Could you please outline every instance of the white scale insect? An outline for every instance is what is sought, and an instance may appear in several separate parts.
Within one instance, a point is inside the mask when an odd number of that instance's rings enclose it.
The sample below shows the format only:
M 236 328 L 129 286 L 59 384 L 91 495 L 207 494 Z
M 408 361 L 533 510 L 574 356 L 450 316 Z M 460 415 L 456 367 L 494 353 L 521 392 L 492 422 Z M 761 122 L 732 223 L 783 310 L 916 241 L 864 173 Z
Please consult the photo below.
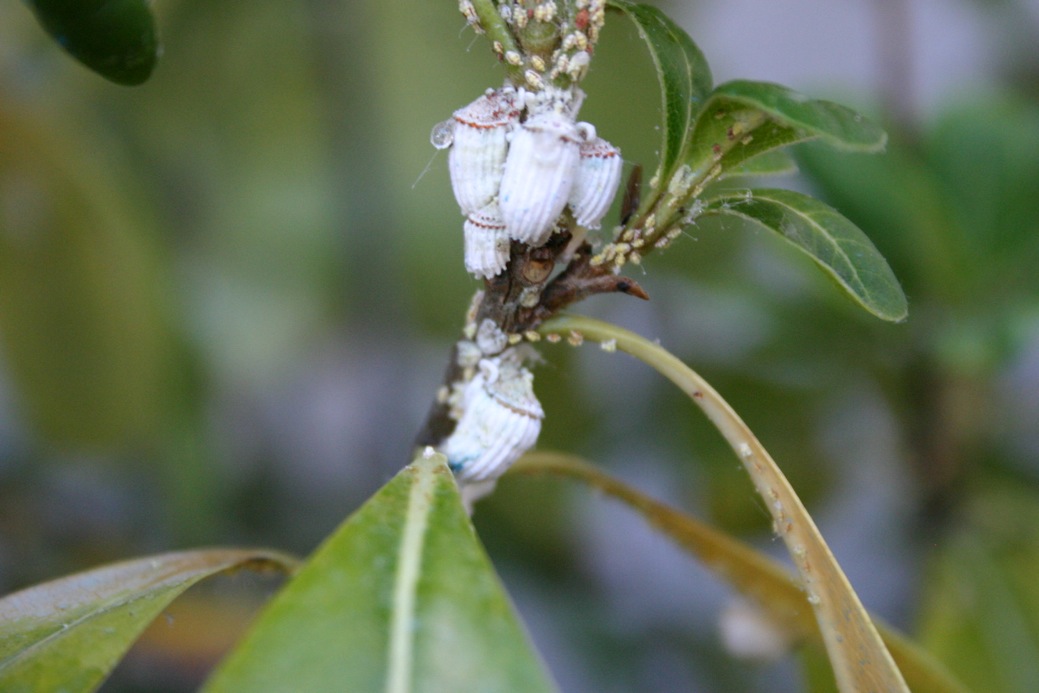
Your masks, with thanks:
M 479 211 L 469 214 L 463 226 L 464 231 L 465 265 L 470 273 L 476 276 L 489 279 L 505 269 L 510 253 L 510 240 L 497 201 L 493 201 Z
M 467 216 L 482 209 L 497 196 L 509 146 L 508 137 L 519 122 L 520 108 L 515 89 L 505 88 L 497 90 L 490 90 L 470 104 L 454 113 L 451 120 L 437 126 L 431 138 L 434 145 L 442 148 L 451 146 L 448 162 L 453 191 L 463 214 Z M 444 131 L 450 126 L 450 137 L 444 137 Z
M 580 93 L 569 110 L 549 102 L 525 101 L 527 94 L 510 86 L 488 91 L 472 103 L 454 113 L 452 118 L 434 127 L 430 141 L 439 149 L 450 147 L 449 167 L 454 195 L 467 219 L 464 225 L 466 268 L 473 275 L 490 279 L 505 269 L 509 254 L 508 240 L 517 240 L 536 247 L 547 242 L 568 203 L 579 226 L 597 230 L 618 189 L 622 162 L 618 149 L 596 135 L 595 128 L 587 123 L 576 123 L 572 112 L 579 106 Z M 528 110 L 527 119 L 520 123 L 522 110 Z
M 585 127 L 585 137 L 580 147 L 580 161 L 575 183 L 570 192 L 568 202 L 578 225 L 590 229 L 599 229 L 602 220 L 612 203 L 618 189 L 623 161 L 618 148 L 596 135 L 594 127 L 582 122 Z
M 519 363 L 519 358 L 514 350 L 507 350 L 501 356 L 481 359 L 472 380 L 465 385 L 460 406 L 461 412 L 454 432 L 442 443 L 441 448 L 458 480 L 463 485 L 496 480 L 521 456 L 536 443 L 544 413 L 533 391 L 533 374 Z
M 581 134 L 572 117 L 551 111 L 530 116 L 513 136 L 500 185 L 499 204 L 510 237 L 533 246 L 543 245 L 551 234 L 556 221 L 563 211 L 576 178 L 580 161 Z

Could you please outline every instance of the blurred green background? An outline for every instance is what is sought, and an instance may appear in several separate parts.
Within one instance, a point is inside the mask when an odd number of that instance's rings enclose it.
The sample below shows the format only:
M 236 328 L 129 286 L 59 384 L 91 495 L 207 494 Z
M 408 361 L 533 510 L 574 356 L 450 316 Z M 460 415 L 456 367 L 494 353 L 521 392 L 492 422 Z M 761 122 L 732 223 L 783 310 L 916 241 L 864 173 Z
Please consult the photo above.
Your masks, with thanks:
M 0 593 L 106 561 L 207 543 L 266 545 L 305 554 L 405 463 L 476 284 L 463 272 L 460 218 L 447 181 L 446 158 L 428 146 L 429 128 L 502 78 L 482 38 L 473 38 L 451 1 L 407 3 L 258 0 L 245 4 L 161 0 L 154 5 L 165 50 L 152 80 L 131 90 L 106 83 L 59 52 L 20 3 L 0 4 Z M 839 156 L 810 146 L 799 153 L 804 174 L 785 183 L 818 194 L 861 225 L 891 262 L 910 299 L 910 321 L 890 326 L 860 314 L 806 262 L 765 234 L 705 222 L 634 275 L 654 299 L 598 298 L 581 308 L 663 342 L 715 384 L 755 430 L 799 490 L 868 607 L 917 636 L 978 691 L 1039 691 L 1039 166 L 1039 5 L 1030 1 L 849 3 L 841 24 L 821 0 L 714 2 L 666 5 L 704 50 L 719 80 L 768 78 L 863 108 L 886 122 L 893 140 L 883 157 Z M 565 691 L 802 690 L 796 661 L 747 662 L 725 652 L 716 624 L 731 595 L 628 512 L 582 491 L 545 480 L 509 479 L 476 510 L 477 526 L 547 661 Z M 777 554 L 767 519 L 732 453 L 682 396 L 626 356 L 546 346 L 536 385 L 548 415 L 540 446 L 575 452 Z M 158 623 L 104 690 L 192 690 L 271 584 L 238 577 L 201 589 Z M 628 166 L 654 160 L 658 97 L 648 58 L 632 29 L 613 18 L 595 59 L 582 116 L 623 149 Z

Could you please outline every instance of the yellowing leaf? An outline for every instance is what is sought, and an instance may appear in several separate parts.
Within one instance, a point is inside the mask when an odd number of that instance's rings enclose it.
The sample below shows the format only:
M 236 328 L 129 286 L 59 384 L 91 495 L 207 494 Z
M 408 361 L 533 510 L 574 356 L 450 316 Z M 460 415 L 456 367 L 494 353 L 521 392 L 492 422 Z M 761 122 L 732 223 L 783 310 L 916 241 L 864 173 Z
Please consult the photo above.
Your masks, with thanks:
M 808 603 L 814 612 L 839 687 L 843 692 L 872 691 L 909 692 L 904 679 L 868 615 L 804 506 L 775 462 L 742 420 L 707 382 L 662 347 L 619 327 L 585 317 L 568 316 L 551 319 L 541 326 L 542 333 L 581 334 L 587 339 L 612 342 L 620 349 L 647 363 L 678 386 L 699 406 L 737 454 L 772 517 L 776 532 L 784 542 L 798 571 Z

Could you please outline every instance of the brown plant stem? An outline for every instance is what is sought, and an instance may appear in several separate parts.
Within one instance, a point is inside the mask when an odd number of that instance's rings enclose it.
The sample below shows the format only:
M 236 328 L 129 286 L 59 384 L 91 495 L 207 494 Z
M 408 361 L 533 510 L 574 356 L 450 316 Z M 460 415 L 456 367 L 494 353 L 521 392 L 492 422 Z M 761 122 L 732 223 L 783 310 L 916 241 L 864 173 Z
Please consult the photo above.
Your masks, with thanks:
M 512 245 L 511 259 L 505 271 L 485 281 L 482 298 L 474 313 L 475 326 L 489 319 L 516 342 L 529 336 L 539 325 L 565 308 L 592 295 L 607 293 L 621 293 L 648 300 L 649 296 L 635 280 L 615 273 L 608 267 L 591 265 L 592 248 L 588 242 L 582 242 L 569 258 L 562 271 L 552 276 L 559 260 L 565 256 L 572 237 L 572 231 L 563 231 L 553 235 L 545 245 L 534 248 L 515 241 Z M 463 378 L 463 369 L 458 362 L 458 350 L 456 344 L 451 350 L 445 370 L 442 389 L 432 404 L 414 443 L 416 447 L 437 446 L 452 433 L 455 424 L 445 392 Z

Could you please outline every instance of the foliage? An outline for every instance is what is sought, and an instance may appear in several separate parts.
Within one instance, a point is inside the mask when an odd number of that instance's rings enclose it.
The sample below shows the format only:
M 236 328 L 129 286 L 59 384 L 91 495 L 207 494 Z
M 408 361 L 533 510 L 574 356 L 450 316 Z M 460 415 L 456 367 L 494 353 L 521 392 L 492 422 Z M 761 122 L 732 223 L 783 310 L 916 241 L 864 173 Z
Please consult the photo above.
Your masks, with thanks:
M 540 691 L 552 688 L 474 534 L 443 456 L 417 459 L 355 513 L 314 554 L 289 585 L 274 600 L 249 635 L 206 686 L 209 691 L 273 690 L 437 690 Z
M 278 552 L 210 549 L 167 554 L 142 558 L 77 574 L 27 589 L 0 599 L 0 687 L 13 693 L 47 690 L 92 690 L 98 686 L 145 628 L 174 599 L 198 581 L 218 573 L 246 568 L 291 570 L 295 560 Z
M 161 51 L 157 37 L 154 18 L 147 0 L 30 0 L 29 3 L 41 24 L 59 45 L 87 67 L 118 84 L 131 85 L 141 84 L 149 78 L 156 64 Z
M 944 387 L 975 392 L 1001 371 L 1030 325 L 1033 283 L 1020 260 L 1035 251 L 1029 192 L 1034 179 L 1033 114 L 1019 104 L 1003 105 L 1001 116 L 1015 127 L 993 128 L 991 112 L 940 124 L 926 162 L 895 140 L 893 156 L 836 158 L 831 151 L 873 152 L 885 147 L 883 130 L 851 110 L 767 83 L 736 81 L 714 86 L 704 56 L 681 28 L 653 7 L 617 0 L 611 6 L 633 21 L 655 66 L 662 106 L 658 163 L 632 216 L 597 258 L 604 268 L 629 266 L 688 232 L 707 235 L 725 222 L 768 229 L 809 258 L 855 303 L 888 322 L 902 322 L 908 309 L 896 273 L 913 297 L 914 320 L 893 330 L 906 342 L 891 350 L 847 314 L 823 308 L 818 331 L 779 339 L 791 353 L 814 345 L 822 367 L 841 352 L 861 355 L 856 367 L 881 373 L 895 392 L 912 389 L 920 372 Z M 189 336 L 176 335 L 177 347 L 167 351 L 148 340 L 157 334 L 168 340 L 174 311 L 148 281 L 195 283 L 193 297 L 250 293 L 250 285 L 201 273 L 179 278 L 163 264 L 150 230 L 159 216 L 126 181 L 125 163 L 109 153 L 88 166 L 97 148 L 49 138 L 56 124 L 0 106 L 0 131 L 21 133 L 0 146 L 0 163 L 7 169 L 29 169 L 36 158 L 63 176 L 38 176 L 49 195 L 69 201 L 54 218 L 38 220 L 38 228 L 54 229 L 41 247 L 9 245 L 0 258 L 0 298 L 4 321 L 30 330 L 4 330 L 5 350 L 41 427 L 60 440 L 141 443 L 147 450 L 172 449 L 169 480 L 186 516 L 201 521 L 217 483 L 198 452 L 201 406 L 183 407 L 152 395 L 175 374 L 193 368 Z M 343 682 L 337 653 L 350 652 L 360 688 L 376 680 L 406 691 L 410 682 L 453 689 L 474 670 L 483 683 L 500 676 L 503 689 L 549 687 L 540 658 L 533 653 L 439 458 L 418 460 L 365 503 L 308 559 L 209 683 L 216 690 Z M 260 124 L 279 91 L 299 87 L 290 70 L 307 64 L 299 45 L 271 53 L 268 90 L 257 91 L 247 128 L 213 104 L 199 104 L 190 136 L 154 102 L 154 125 L 174 135 L 158 158 L 177 162 L 184 144 L 206 136 L 247 161 L 287 162 L 294 174 L 268 181 L 259 172 L 231 194 L 238 211 L 210 221 L 239 231 L 205 240 L 239 263 L 237 281 L 250 272 L 291 286 L 295 275 L 270 277 L 260 248 L 274 237 L 272 258 L 303 248 L 298 275 L 346 276 L 351 296 L 327 302 L 366 307 L 399 289 L 371 249 L 391 245 L 414 271 L 399 272 L 420 287 L 441 272 L 439 240 L 423 237 L 403 243 L 376 232 L 355 234 L 354 273 L 331 270 L 329 244 L 302 228 L 292 241 L 285 227 L 262 239 L 253 236 L 283 200 L 305 197 L 324 213 L 339 204 L 306 163 L 320 147 L 308 136 L 265 149 Z M 972 495 L 932 567 L 936 579 L 924 611 L 924 643 L 979 689 L 1008 672 L 1007 690 L 1033 688 L 1034 672 L 1018 667 L 1010 652 L 1029 650 L 1031 617 L 1019 629 L 994 633 L 985 615 L 1032 611 L 1014 608 L 1015 599 L 1031 604 L 1026 582 L 1031 559 L 1013 521 L 984 523 L 1009 495 L 1002 487 L 984 498 Z M 763 585 L 782 586 L 760 604 L 782 611 L 805 596 L 759 554 L 722 535 L 749 566 L 733 586 L 752 594 Z M 788 173 L 795 168 L 785 146 L 818 140 L 798 158 L 836 208 L 792 190 L 741 187 L 744 177 Z M 899 639 L 887 643 L 910 684 L 956 691 L 957 685 L 928 656 Z M 252 292 L 255 306 L 298 322 L 271 321 L 282 342 L 313 338 L 308 315 Z M 185 581 L 123 627 L 108 659 L 79 688 L 88 691 Z M 435 291 L 419 289 L 414 300 L 429 321 L 447 324 L 454 297 L 469 288 L 448 280 Z M 99 335 L 83 360 L 58 369 L 71 311 Z M 283 17 L 260 6 L 250 19 L 255 44 L 264 46 Z M 232 337 L 214 359 L 264 361 L 262 348 Z M 223 18 L 209 24 L 214 38 L 234 23 L 234 13 L 186 5 L 176 21 L 191 29 L 191 9 Z M 377 188 L 387 162 L 378 160 L 346 194 L 353 201 Z M 265 124 L 315 122 L 314 109 L 287 109 Z M 201 185 L 228 186 L 221 156 L 215 156 Z M 554 512 L 538 496 L 538 512 L 522 508 L 528 532 Z M 965 591 L 982 590 L 993 601 L 947 609 Z M 222 84 L 235 86 L 254 66 L 228 64 Z M 50 293 L 37 291 L 39 267 L 62 279 Z M 815 627 L 805 608 L 789 631 L 801 638 Z M 366 224 L 363 215 L 343 213 L 359 229 L 382 232 L 392 224 Z M 170 236 L 190 250 L 204 235 L 178 231 Z M 975 479 L 979 464 L 972 460 L 957 464 L 958 478 Z M 993 535 L 1009 536 L 996 561 L 988 560 Z M 211 322 L 191 328 L 233 334 L 234 325 Z M 114 568 L 117 587 L 133 588 L 126 566 Z M 402 586 L 398 565 L 412 565 L 416 582 Z M 227 131 L 206 131 L 209 117 L 227 117 Z M 0 675 L 20 666 L 0 649 Z M 881 666 L 844 676 L 898 675 Z M 193 383 L 177 382 L 178 396 L 197 397 Z M 1015 300 L 1005 302 L 993 278 L 1004 280 Z M 978 443 L 970 431 L 956 431 L 965 449 Z M 861 229 L 893 258 L 894 273 Z M 380 66 L 389 70 L 398 56 L 384 50 Z M 586 330 L 590 339 L 595 329 L 579 321 L 562 332 Z M 444 215 L 439 211 L 415 216 L 422 224 Z M 633 488 L 614 484 L 616 495 L 632 497 Z M 396 151 L 416 148 L 395 134 Z M 466 643 L 445 648 L 444 632 Z M 967 169 L 982 170 L 975 178 L 959 177 Z M 667 254 L 660 267 L 684 259 Z M 421 69 L 400 60 L 402 72 Z M 73 628 L 76 638 L 96 631 Z M 111 377 L 89 377 L 108 367 Z

